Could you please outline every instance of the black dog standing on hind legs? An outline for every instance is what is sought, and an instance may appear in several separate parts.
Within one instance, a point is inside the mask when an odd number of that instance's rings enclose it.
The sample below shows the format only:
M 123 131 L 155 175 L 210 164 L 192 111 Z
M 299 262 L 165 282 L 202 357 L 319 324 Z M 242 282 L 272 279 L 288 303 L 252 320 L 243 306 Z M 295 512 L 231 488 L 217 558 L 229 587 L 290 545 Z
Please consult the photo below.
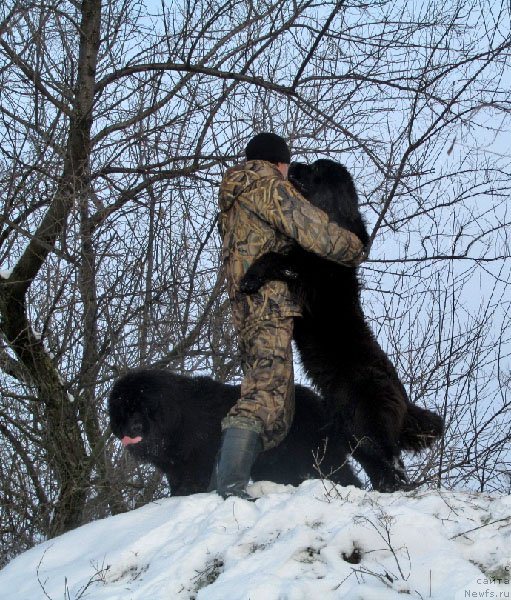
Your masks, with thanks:
M 339 434 L 349 441 L 354 457 L 366 471 L 375 490 L 392 491 L 407 487 L 408 479 L 400 456 L 403 450 L 419 451 L 431 445 L 443 432 L 443 419 L 436 414 L 411 403 L 395 368 L 376 340 L 365 320 L 360 303 L 360 287 L 356 268 L 343 266 L 324 259 L 295 246 L 288 255 L 269 253 L 259 258 L 247 271 L 240 288 L 244 293 L 253 293 L 267 280 L 280 279 L 299 286 L 305 297 L 303 316 L 295 320 L 294 338 L 305 370 L 333 411 L 339 415 Z M 325 211 L 334 222 L 356 234 L 366 247 L 370 238 L 359 210 L 357 194 L 351 176 L 345 167 L 333 161 L 322 159 L 310 164 L 291 163 L 288 178 L 311 203 Z

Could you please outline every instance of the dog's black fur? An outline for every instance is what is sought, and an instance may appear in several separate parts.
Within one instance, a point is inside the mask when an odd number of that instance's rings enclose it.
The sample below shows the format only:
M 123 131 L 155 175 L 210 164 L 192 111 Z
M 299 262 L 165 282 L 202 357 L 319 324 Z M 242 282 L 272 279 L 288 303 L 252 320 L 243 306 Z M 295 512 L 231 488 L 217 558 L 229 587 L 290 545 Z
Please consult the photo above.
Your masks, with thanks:
M 393 365 L 378 343 L 365 320 L 360 303 L 360 287 L 356 269 L 343 266 L 315 255 L 295 246 L 287 256 L 271 253 L 264 255 L 250 267 L 242 281 L 241 289 L 246 293 L 254 292 L 266 281 L 273 279 L 287 280 L 292 285 L 299 285 L 305 298 L 304 317 L 296 319 L 294 337 L 305 370 L 333 411 L 337 412 L 339 428 L 343 431 L 342 437 L 349 440 L 353 453 L 368 475 L 374 488 L 381 491 L 393 491 L 407 486 L 407 478 L 400 455 L 402 450 L 418 451 L 428 446 L 443 433 L 443 421 L 440 416 L 411 403 Z M 331 220 L 356 234 L 366 247 L 369 240 L 367 230 L 359 210 L 357 193 L 351 176 L 344 166 L 329 160 L 319 160 L 310 165 L 291 163 L 289 179 L 308 200 L 328 214 Z
M 166 475 L 173 495 L 183 495 L 207 491 L 215 459 L 221 440 L 221 421 L 240 396 L 240 386 L 220 383 L 208 377 L 187 377 L 161 369 L 137 369 L 129 372 L 115 382 L 110 393 L 108 406 L 112 432 L 117 438 L 141 436 L 142 440 L 127 446 L 128 451 L 139 461 L 153 464 Z M 362 486 L 347 461 L 347 446 L 337 429 L 337 423 L 332 423 L 321 399 L 309 389 L 298 385 L 295 389 L 296 413 L 289 434 L 279 446 L 260 454 L 252 469 L 252 479 L 296 485 L 307 479 L 323 475 L 338 484 Z M 319 472 L 316 467 L 314 453 L 319 461 Z

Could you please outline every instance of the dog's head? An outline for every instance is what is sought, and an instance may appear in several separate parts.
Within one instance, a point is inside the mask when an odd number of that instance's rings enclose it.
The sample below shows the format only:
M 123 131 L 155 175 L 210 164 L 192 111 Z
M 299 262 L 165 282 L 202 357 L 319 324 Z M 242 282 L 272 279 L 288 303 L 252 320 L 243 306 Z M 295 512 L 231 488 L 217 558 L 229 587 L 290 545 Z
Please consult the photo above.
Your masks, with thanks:
M 325 212 L 331 220 L 357 234 L 365 246 L 368 240 L 368 235 L 359 210 L 358 197 L 353 180 L 348 170 L 341 164 L 328 159 L 319 159 L 309 165 L 295 162 L 291 163 L 289 171 L 289 181 L 313 204 Z
M 163 450 L 163 446 L 170 430 L 178 427 L 180 418 L 178 407 L 169 402 L 168 396 L 169 392 L 168 388 L 157 371 L 145 370 L 131 372 L 123 376 L 115 382 L 109 395 L 108 406 L 111 428 L 113 433 L 133 455 L 142 458 L 150 454 L 158 454 Z

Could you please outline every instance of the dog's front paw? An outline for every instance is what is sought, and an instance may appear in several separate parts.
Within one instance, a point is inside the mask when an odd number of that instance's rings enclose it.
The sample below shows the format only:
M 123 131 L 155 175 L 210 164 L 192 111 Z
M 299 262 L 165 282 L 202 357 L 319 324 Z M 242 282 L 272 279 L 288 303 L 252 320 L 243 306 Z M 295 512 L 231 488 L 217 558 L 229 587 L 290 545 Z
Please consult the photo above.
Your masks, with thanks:
M 241 280 L 239 290 L 244 294 L 252 294 L 258 291 L 262 284 L 262 281 L 258 277 L 252 276 L 246 274 Z
M 287 280 L 294 281 L 298 279 L 298 273 L 289 269 L 285 269 L 282 273 L 285 280 Z

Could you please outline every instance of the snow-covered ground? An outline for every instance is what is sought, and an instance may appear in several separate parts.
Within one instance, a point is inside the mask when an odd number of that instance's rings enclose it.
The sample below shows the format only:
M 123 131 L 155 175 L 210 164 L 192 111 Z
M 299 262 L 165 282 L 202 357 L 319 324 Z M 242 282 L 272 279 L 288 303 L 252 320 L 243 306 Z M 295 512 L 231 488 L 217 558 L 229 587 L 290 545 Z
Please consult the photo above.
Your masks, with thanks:
M 14 560 L 0 572 L 0 598 L 12 600 L 164 600 L 328 600 L 341 599 L 379 600 L 411 598 L 454 600 L 469 598 L 511 598 L 511 496 L 495 497 L 473 493 L 426 491 L 385 495 L 352 488 L 333 488 L 329 483 L 314 480 L 295 488 L 266 483 L 252 485 L 251 493 L 261 496 L 255 503 L 232 498 L 224 501 L 212 493 L 159 501 L 128 513 L 95 522 L 39 545 Z

